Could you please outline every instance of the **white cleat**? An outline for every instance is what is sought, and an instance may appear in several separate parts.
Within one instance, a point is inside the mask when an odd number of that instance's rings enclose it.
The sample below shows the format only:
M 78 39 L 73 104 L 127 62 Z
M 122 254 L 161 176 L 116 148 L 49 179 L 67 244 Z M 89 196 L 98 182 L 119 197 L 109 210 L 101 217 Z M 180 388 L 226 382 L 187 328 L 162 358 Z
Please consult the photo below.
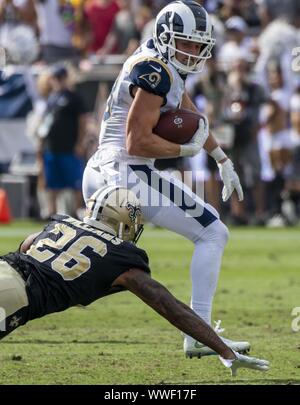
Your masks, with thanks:
M 184 340 L 183 348 L 186 357 L 191 358 L 196 357 L 201 358 L 202 356 L 215 355 L 219 354 L 209 347 L 203 344 L 188 336 L 186 336 Z M 220 337 L 228 347 L 237 352 L 242 354 L 249 353 L 251 347 L 249 342 L 245 341 L 235 341 L 227 339 Z
M 189 336 L 185 335 L 184 339 L 183 348 L 186 358 L 192 358 L 194 357 L 201 358 L 202 356 L 215 355 L 219 354 L 209 347 L 197 341 L 193 338 Z M 235 341 L 228 339 L 224 338 L 220 336 L 226 345 L 236 352 L 243 354 L 249 353 L 251 346 L 249 342 L 245 341 Z M 220 328 L 220 321 L 216 322 L 216 326 L 217 325 L 215 329 L 216 333 L 221 333 L 225 330 Z

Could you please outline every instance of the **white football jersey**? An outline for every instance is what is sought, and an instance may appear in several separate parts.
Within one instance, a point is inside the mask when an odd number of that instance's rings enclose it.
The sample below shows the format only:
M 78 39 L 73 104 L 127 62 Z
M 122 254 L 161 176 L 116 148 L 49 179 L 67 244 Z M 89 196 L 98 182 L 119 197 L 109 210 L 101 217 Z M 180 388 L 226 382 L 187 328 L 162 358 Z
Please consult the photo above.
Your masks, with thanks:
M 144 163 L 152 163 L 154 159 L 136 157 L 128 155 L 126 148 L 126 121 L 133 98 L 132 91 L 135 86 L 141 87 L 146 91 L 160 96 L 164 98 L 164 103 L 161 108 L 161 112 L 179 107 L 181 103 L 184 90 L 184 77 L 180 75 L 177 71 L 167 60 L 160 56 L 154 46 L 153 40 L 151 39 L 139 47 L 135 53 L 127 59 L 119 75 L 114 84 L 107 102 L 106 110 L 103 116 L 99 140 L 99 149 L 95 154 L 88 165 L 98 165 L 99 161 L 103 163 L 113 159 L 117 160 L 140 161 Z

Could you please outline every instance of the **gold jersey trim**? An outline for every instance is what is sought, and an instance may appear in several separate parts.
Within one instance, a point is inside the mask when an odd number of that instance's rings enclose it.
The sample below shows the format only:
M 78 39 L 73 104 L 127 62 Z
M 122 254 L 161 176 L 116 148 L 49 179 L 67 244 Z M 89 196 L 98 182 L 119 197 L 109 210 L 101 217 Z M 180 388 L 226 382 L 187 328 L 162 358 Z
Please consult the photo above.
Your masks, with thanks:
M 141 62 L 144 61 L 154 61 L 160 64 L 167 72 L 169 76 L 171 83 L 173 82 L 173 76 L 169 68 L 164 62 L 157 58 L 147 56 L 143 56 L 132 62 L 129 68 L 130 73 L 136 64 Z

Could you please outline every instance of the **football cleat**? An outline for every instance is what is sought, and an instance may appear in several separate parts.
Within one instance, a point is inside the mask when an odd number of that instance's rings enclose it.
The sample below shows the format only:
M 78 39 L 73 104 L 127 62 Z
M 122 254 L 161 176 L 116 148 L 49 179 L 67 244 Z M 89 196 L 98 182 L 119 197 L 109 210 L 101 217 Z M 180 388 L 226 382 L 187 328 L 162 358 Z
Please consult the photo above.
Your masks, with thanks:
M 204 356 L 213 355 L 217 355 L 219 354 L 209 347 L 197 341 L 193 338 L 189 336 L 185 335 L 184 339 L 183 348 L 186 357 L 191 358 L 195 357 L 200 358 Z M 249 342 L 245 341 L 235 341 L 228 339 L 224 338 L 220 336 L 224 343 L 234 351 L 241 354 L 245 354 L 249 353 L 251 346 Z M 216 322 L 215 333 L 221 333 L 225 330 L 220 328 L 220 320 Z

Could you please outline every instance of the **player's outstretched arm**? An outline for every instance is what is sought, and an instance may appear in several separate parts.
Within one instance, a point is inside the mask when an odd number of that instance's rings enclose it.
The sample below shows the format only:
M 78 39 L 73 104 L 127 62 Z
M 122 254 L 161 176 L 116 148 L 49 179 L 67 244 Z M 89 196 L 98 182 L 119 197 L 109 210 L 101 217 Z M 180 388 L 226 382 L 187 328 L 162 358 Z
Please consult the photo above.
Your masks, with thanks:
M 121 285 L 136 295 L 177 328 L 204 344 L 207 345 L 224 357 L 228 359 L 236 358 L 231 349 L 227 347 L 211 327 L 194 313 L 191 308 L 175 298 L 165 287 L 158 282 L 154 280 L 146 273 L 137 269 L 133 269 L 123 274 L 116 280 L 114 284 Z
M 150 275 L 138 269 L 132 269 L 124 273 L 115 280 L 114 285 L 121 285 L 136 295 L 177 328 L 219 353 L 221 362 L 228 368 L 230 368 L 232 376 L 236 376 L 237 368 L 248 368 L 260 371 L 267 371 L 269 368 L 269 361 L 241 355 L 232 351 L 220 338 L 209 325 L 204 322 L 199 316 L 186 305 L 174 297 L 165 287 L 155 280 L 151 279 Z

